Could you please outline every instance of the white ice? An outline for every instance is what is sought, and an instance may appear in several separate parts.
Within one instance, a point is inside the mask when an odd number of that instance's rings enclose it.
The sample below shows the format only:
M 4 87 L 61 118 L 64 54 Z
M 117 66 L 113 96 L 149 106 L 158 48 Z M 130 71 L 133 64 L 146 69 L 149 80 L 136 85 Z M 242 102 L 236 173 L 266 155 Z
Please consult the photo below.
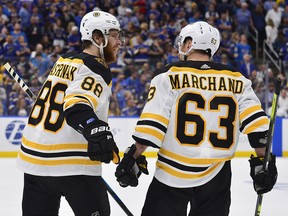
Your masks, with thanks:
M 257 196 L 253 189 L 252 182 L 249 173 L 250 170 L 248 160 L 247 158 L 234 158 L 232 161 L 232 185 L 231 189 L 232 197 L 232 203 L 230 209 L 230 216 L 253 216 L 254 214 L 256 204 Z M 15 165 L 15 158 L 0 158 L 0 216 L 21 216 L 21 205 L 23 182 L 23 173 L 18 170 Z M 104 165 L 103 177 L 110 186 L 125 204 L 134 216 L 140 216 L 142 206 L 144 202 L 146 192 L 153 175 L 155 167 L 155 158 L 149 158 L 148 161 L 150 176 L 141 175 L 138 187 L 134 188 L 121 188 L 115 180 L 114 173 L 116 166 L 115 164 Z M 278 156 L 277 161 L 278 173 L 279 173 L 277 183 L 272 191 L 264 195 L 262 205 L 261 216 L 265 216 L 288 215 L 288 158 L 279 158 Z M 126 215 L 114 200 L 110 196 L 111 212 L 111 216 L 124 216 Z M 73 216 L 73 213 L 66 201 L 62 198 L 59 215 L 62 216 Z

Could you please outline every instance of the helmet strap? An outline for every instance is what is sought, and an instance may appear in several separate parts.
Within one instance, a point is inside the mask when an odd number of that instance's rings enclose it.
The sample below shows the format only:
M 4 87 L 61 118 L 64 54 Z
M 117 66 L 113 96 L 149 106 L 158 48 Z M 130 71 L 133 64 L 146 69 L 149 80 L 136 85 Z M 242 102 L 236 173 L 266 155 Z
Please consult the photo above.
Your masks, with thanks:
M 98 49 L 99 47 L 100 57 L 105 60 L 104 51 L 104 47 L 106 47 L 108 43 L 108 37 L 109 36 L 105 35 L 104 36 L 105 43 L 104 46 L 102 42 L 99 46 L 96 42 L 95 42 L 93 38 L 92 39 L 91 41 L 93 45 L 97 47 Z

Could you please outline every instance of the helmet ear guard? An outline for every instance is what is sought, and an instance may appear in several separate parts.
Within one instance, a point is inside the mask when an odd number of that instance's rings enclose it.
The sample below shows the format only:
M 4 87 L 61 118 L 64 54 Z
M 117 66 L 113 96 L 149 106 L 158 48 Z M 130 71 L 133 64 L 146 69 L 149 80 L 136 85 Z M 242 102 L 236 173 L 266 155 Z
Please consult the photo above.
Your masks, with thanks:
M 214 54 L 215 54 L 219 47 L 221 38 L 220 35 L 219 31 L 217 29 L 206 22 L 202 21 L 199 21 L 192 24 L 189 24 L 182 28 L 178 37 L 176 40 L 176 44 L 175 48 L 178 50 L 180 55 L 184 55 L 184 57 L 190 54 L 192 50 L 195 50 L 204 51 L 204 53 L 208 54 L 210 58 L 212 58 Z M 185 53 L 181 51 L 181 47 L 185 42 L 185 40 L 190 37 L 192 40 L 192 45 L 189 50 L 185 52 Z

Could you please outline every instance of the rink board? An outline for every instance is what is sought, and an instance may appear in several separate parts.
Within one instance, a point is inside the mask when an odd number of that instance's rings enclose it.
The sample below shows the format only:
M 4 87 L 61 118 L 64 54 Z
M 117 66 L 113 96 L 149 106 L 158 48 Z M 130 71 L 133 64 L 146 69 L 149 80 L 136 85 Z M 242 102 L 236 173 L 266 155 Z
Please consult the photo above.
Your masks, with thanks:
M 0 117 L 0 157 L 16 157 L 21 143 L 22 132 L 24 128 L 27 121 L 27 117 Z M 129 146 L 134 142 L 131 135 L 134 131 L 138 118 L 109 118 L 109 123 L 115 140 L 119 147 L 120 152 L 122 152 Z M 288 156 L 288 118 L 278 118 L 277 116 L 275 126 L 272 149 L 274 153 L 278 156 Z M 236 156 L 241 157 L 241 156 L 245 157 L 250 155 L 253 151 L 248 142 L 247 136 L 242 134 L 239 139 L 238 147 L 236 152 Z M 153 157 L 157 155 L 157 150 L 149 147 L 145 155 Z

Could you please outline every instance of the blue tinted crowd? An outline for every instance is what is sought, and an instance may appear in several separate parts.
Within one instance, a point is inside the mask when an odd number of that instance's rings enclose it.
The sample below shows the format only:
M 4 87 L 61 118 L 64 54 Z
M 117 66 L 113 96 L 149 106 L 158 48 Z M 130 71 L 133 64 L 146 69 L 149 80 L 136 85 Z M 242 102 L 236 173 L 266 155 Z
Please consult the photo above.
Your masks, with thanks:
M 220 30 L 222 39 L 220 48 L 212 60 L 236 67 L 245 76 L 251 79 L 253 87 L 265 110 L 270 107 L 274 90 L 273 73 L 266 64 L 256 62 L 254 56 L 252 45 L 249 41 L 249 31 L 256 30 L 259 34 L 259 47 L 265 41 L 278 53 L 282 54 L 284 60 L 288 62 L 288 4 L 284 1 L 269 1 L 253 0 L 249 1 L 231 0 L 211 0 L 207 1 L 193 0 L 177 0 L 173 1 L 157 0 L 120 0 L 112 1 L 102 0 L 98 1 L 86 0 L 28 0 L 10 1 L 0 0 L 0 115 L 27 116 L 33 103 L 6 72 L 4 72 L 3 64 L 8 61 L 34 92 L 36 95 L 46 78 L 52 66 L 61 54 L 71 51 L 81 51 L 81 44 L 79 27 L 82 16 L 88 11 L 97 10 L 106 11 L 116 16 L 120 21 L 122 28 L 126 30 L 126 45 L 120 50 L 118 61 L 110 66 L 113 74 L 113 95 L 110 106 L 110 116 L 138 116 L 141 112 L 146 99 L 150 81 L 157 69 L 164 65 L 178 60 L 177 51 L 173 46 L 180 29 L 187 24 L 200 20 L 206 21 Z

